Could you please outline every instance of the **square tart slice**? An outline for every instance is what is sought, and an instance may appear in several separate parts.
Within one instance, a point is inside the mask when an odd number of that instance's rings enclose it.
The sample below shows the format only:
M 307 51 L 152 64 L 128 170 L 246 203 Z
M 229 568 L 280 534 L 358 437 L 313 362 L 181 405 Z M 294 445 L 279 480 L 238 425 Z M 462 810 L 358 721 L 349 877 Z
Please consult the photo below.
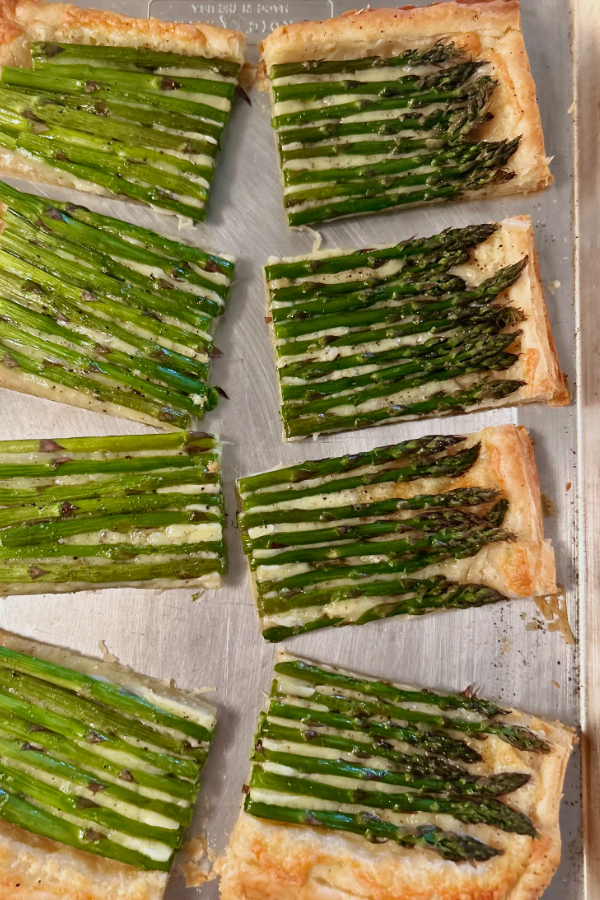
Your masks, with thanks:
M 564 773 L 575 736 L 570 728 L 463 693 L 451 694 L 398 684 L 293 657 L 285 652 L 278 656 L 271 693 L 259 720 L 244 804 L 225 857 L 219 861 L 222 900 L 368 900 L 494 898 L 498 900 L 534 900 L 542 894 L 559 863 L 561 846 L 558 817 Z
M 532 446 L 526 429 L 505 424 L 465 436 L 429 436 L 340 457 L 314 460 L 240 479 L 237 483 L 240 510 L 238 520 L 264 639 L 274 641 L 328 626 L 359 625 L 400 615 L 417 615 L 447 609 L 471 608 L 511 598 L 556 593 L 554 554 L 550 542 L 544 539 L 540 491 Z
M 531 218 L 520 215 L 500 222 L 450 229 L 433 236 L 355 250 L 328 250 L 294 258 L 270 259 L 265 269 L 269 320 L 279 383 L 284 436 L 288 440 L 400 421 L 538 401 L 560 406 L 569 403 L 569 393 L 558 360 L 543 295 Z
M 220 445 L 214 436 L 198 432 L 17 441 L 0 443 L 0 595 L 58 593 L 121 586 L 147 588 L 197 587 L 211 589 L 220 588 L 226 567 Z
M 37 0 L 12 0 L 1 5 L 0 27 L 0 172 L 38 181 L 72 187 L 98 194 L 132 200 L 196 221 L 203 219 L 219 150 L 244 59 L 245 37 L 239 32 L 199 23 L 186 24 L 134 18 L 111 12 Z
M 322 21 L 310 21 L 277 27 L 261 45 L 261 78 L 270 85 L 272 117 L 281 164 L 285 209 L 290 226 L 313 225 L 336 218 L 463 198 L 468 199 L 540 190 L 551 182 L 533 81 L 521 30 L 518 0 L 483 0 L 479 2 L 442 2 L 423 7 L 365 9 Z
M 162 900 L 174 857 L 190 824 L 216 722 L 216 710 L 209 704 L 162 681 L 137 674 L 117 663 L 84 657 L 69 651 L 0 631 L 0 897 L 53 900 Z
M 186 430 L 217 405 L 220 389 L 209 384 L 210 358 L 220 352 L 214 348 L 214 333 L 225 306 L 234 269 L 234 259 L 217 255 L 131 223 L 97 213 L 82 206 L 43 198 L 19 191 L 0 180 L 0 387 L 140 422 L 167 430 Z

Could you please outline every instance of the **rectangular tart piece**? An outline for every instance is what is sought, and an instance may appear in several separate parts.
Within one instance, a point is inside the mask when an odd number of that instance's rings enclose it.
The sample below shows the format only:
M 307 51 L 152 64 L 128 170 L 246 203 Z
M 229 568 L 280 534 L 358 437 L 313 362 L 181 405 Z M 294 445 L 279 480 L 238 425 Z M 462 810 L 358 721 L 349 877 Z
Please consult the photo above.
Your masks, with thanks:
M 199 23 L 184 24 L 132 18 L 110 12 L 36 0 L 12 0 L 1 5 L 0 28 L 0 172 L 102 194 L 135 200 L 197 221 L 203 219 L 218 152 L 244 58 L 245 39 L 242 33 Z
M 561 406 L 569 402 L 569 393 L 559 365 L 544 300 L 531 218 L 520 215 L 495 224 L 473 225 L 399 243 L 354 250 L 329 250 L 298 257 L 269 260 L 265 269 L 268 309 L 280 388 L 284 438 L 291 440 L 396 421 L 539 401 Z
M 219 861 L 222 900 L 351 900 L 359 896 L 365 900 L 492 898 L 496 900 L 536 900 L 546 888 L 560 860 L 559 809 L 564 773 L 574 739 L 572 728 L 484 701 L 468 692 L 452 694 L 393 683 L 304 660 L 280 653 L 266 710 L 260 717 L 245 800 L 225 858 Z
M 0 386 L 96 411 L 117 415 L 169 430 L 186 429 L 217 404 L 220 389 L 208 385 L 210 360 L 214 350 L 214 331 L 224 308 L 234 270 L 233 259 L 215 255 L 132 224 L 76 206 L 23 193 L 0 181 Z
M 550 542 L 544 539 L 540 492 L 532 446 L 526 429 L 506 424 L 466 436 L 429 436 L 342 457 L 310 461 L 240 479 L 237 483 L 240 508 L 238 519 L 264 638 L 272 642 L 322 627 L 358 624 L 400 615 L 419 615 L 437 610 L 475 607 L 509 598 L 556 593 L 554 554 Z
M 444 201 L 533 191 L 546 187 L 551 182 L 532 76 L 521 30 L 518 0 L 461 1 L 426 6 L 352 11 L 330 20 L 301 22 L 276 28 L 261 45 L 261 76 L 270 86 L 274 127 L 281 164 L 285 208 L 290 226 L 309 225 L 340 217 Z
M 226 564 L 223 497 L 221 489 L 220 446 L 214 436 L 199 432 L 173 434 L 10 441 L 0 442 L 0 594 L 58 593 L 117 586 L 160 588 L 200 586 L 211 590 L 220 587 Z
M 28 900 L 63 898 L 93 900 L 162 900 L 175 854 L 190 824 L 216 721 L 216 709 L 196 696 L 112 663 L 84 657 L 59 648 L 0 632 L 0 897 Z

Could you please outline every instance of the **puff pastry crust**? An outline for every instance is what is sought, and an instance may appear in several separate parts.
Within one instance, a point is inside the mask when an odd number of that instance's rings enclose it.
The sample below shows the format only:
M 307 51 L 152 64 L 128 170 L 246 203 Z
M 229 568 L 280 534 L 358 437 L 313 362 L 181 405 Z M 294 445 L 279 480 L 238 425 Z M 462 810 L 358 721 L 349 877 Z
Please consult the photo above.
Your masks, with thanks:
M 264 86 L 271 65 L 313 59 L 351 59 L 367 56 L 391 57 L 411 48 L 419 49 L 430 45 L 436 39 L 451 40 L 471 53 L 474 59 L 485 59 L 491 64 L 498 86 L 493 96 L 491 110 L 494 118 L 479 129 L 478 138 L 493 140 L 522 137 L 519 148 L 510 161 L 510 169 L 516 173 L 512 180 L 503 184 L 490 186 L 473 194 L 479 198 L 535 191 L 547 187 L 552 181 L 545 149 L 536 93 L 521 29 L 518 0 L 453 0 L 419 8 L 409 7 L 355 10 L 329 20 L 304 22 L 281 26 L 273 31 L 260 46 L 259 76 Z
M 0 820 L 0 900 L 161 900 L 167 887 L 168 873 L 156 871 L 144 871 L 116 861 L 81 852 L 52 840 L 32 834 L 22 829 Z M 194 696 L 169 685 L 133 672 L 128 668 L 115 662 L 95 660 L 64 649 L 40 643 L 0 630 L 0 642 L 3 646 L 33 655 L 93 676 L 105 676 L 133 690 L 149 688 L 175 700 L 194 705 Z
M 422 492 L 433 492 L 464 488 L 493 488 L 501 491 L 510 504 L 502 526 L 518 536 L 514 542 L 487 545 L 474 556 L 429 566 L 418 571 L 418 578 L 442 575 L 454 582 L 484 584 L 511 598 L 553 594 L 557 592 L 554 551 L 550 541 L 544 538 L 542 505 L 537 470 L 532 443 L 525 427 L 509 424 L 502 426 L 492 426 L 467 436 L 463 448 L 479 442 L 481 446 L 477 462 L 462 477 L 426 479 L 386 486 L 385 497 L 409 497 Z M 251 589 L 256 603 L 258 597 L 256 571 L 250 570 Z M 266 616 L 262 620 L 263 629 L 278 623 Z
M 501 832 L 487 826 L 477 832 L 484 841 L 493 836 L 494 845 L 503 848 L 503 855 L 473 866 L 446 861 L 430 850 L 404 849 L 392 843 L 373 844 L 356 835 L 327 831 L 309 826 L 289 826 L 254 817 L 242 811 L 233 832 L 227 854 L 215 865 L 221 876 L 221 900 L 401 900 L 537 900 L 550 882 L 560 859 L 559 809 L 565 769 L 574 740 L 573 730 L 559 723 L 514 711 L 506 720 L 512 724 L 523 725 L 544 736 L 554 747 L 551 754 L 521 753 L 492 734 L 478 748 L 483 755 L 480 772 L 519 770 L 531 773 L 531 782 L 511 797 L 510 805 L 529 816 L 540 834 L 537 839 Z
M 521 331 L 518 361 L 504 372 L 494 372 L 494 379 L 522 380 L 526 383 L 506 399 L 487 401 L 466 409 L 467 412 L 502 406 L 514 406 L 531 402 L 545 402 L 552 406 L 564 406 L 570 403 L 571 395 L 566 378 L 560 367 L 544 295 L 535 240 L 534 227 L 530 216 L 524 215 L 503 220 L 494 234 L 486 241 L 476 247 L 469 262 L 453 268 L 452 272 L 464 278 L 468 284 L 478 284 L 497 272 L 500 268 L 514 264 L 527 257 L 528 263 L 520 277 L 505 293 L 507 304 L 521 310 L 527 319 L 518 326 Z M 275 364 L 277 367 L 276 338 L 271 315 L 269 287 L 266 283 L 266 314 L 268 319 Z M 316 253 L 309 257 L 316 259 L 351 251 L 329 250 Z M 308 258 L 301 256 L 280 258 L 270 257 L 267 264 Z M 279 380 L 280 406 L 283 402 Z M 411 418 L 404 415 L 400 421 L 407 421 Z M 385 420 L 389 424 L 397 420 Z
M 223 58 L 243 64 L 246 39 L 242 33 L 201 23 L 171 23 L 152 18 L 144 19 L 130 17 L 107 11 L 81 8 L 72 4 L 46 3 L 42 0 L 0 0 L 0 64 L 27 68 L 31 68 L 30 43 L 34 41 L 48 41 L 113 46 L 144 47 L 159 51 L 169 51 L 185 55 Z M 30 180 L 73 188 L 103 196 L 113 196 L 108 190 L 58 170 L 42 162 L 27 159 L 1 147 L 0 152 L 0 173 Z

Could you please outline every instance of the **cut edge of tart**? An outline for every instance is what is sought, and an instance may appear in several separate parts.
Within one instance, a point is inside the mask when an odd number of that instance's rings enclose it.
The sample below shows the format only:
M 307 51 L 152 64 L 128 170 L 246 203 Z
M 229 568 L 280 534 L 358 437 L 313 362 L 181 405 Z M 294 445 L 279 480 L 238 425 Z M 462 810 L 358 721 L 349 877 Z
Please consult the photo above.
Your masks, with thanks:
M 376 245 L 363 249 L 334 249 L 284 258 L 270 257 L 265 268 L 266 308 L 276 369 L 284 440 L 293 441 L 312 436 L 410 420 L 534 402 L 560 406 L 570 403 L 570 391 L 559 363 L 542 286 L 533 225 L 530 216 L 514 216 L 499 223 L 448 230 L 429 238 L 418 238 L 395 245 Z M 422 377 L 418 366 L 414 375 L 397 371 L 396 390 L 384 391 L 386 380 L 371 383 L 360 371 L 378 367 L 377 354 L 384 351 L 375 377 L 413 360 L 401 351 L 414 340 L 417 348 L 424 335 L 443 346 L 446 335 L 453 340 L 457 326 L 464 330 L 463 346 L 468 347 L 481 331 L 500 341 L 503 335 L 514 331 L 516 340 L 500 349 L 497 367 L 481 364 L 470 355 L 466 360 L 467 374 L 449 379 L 442 365 L 438 371 L 445 377 L 422 380 L 423 398 L 416 396 L 418 389 L 401 381 Z M 376 308 L 388 305 L 390 316 L 396 307 L 411 303 L 420 278 L 424 300 L 435 300 L 437 294 L 450 301 L 465 287 L 449 283 L 443 290 L 437 286 L 454 275 L 466 282 L 468 292 L 505 272 L 507 288 L 475 300 L 474 312 L 488 315 L 512 308 L 515 321 L 473 322 L 452 307 L 445 328 L 432 318 L 428 325 L 428 303 L 422 302 L 424 326 L 402 336 L 403 320 L 381 319 L 387 309 L 379 308 L 380 320 L 353 325 L 348 334 L 346 312 L 374 317 Z M 342 384 L 346 393 L 355 393 L 355 402 L 335 402 L 335 383 L 344 367 L 340 362 L 347 354 L 357 361 Z M 337 296 L 328 291 L 328 283 L 339 289 L 336 279 L 357 284 L 353 293 Z M 423 412 L 418 410 L 420 399 L 428 400 L 433 385 L 439 385 L 439 401 Z M 377 291 L 395 288 L 394 280 L 403 277 L 407 267 L 406 285 L 400 284 L 398 294 L 378 300 Z M 366 390 L 375 390 L 375 398 L 362 401 L 355 376 L 362 376 Z M 469 401 L 469 391 L 481 384 L 481 399 Z M 312 387 L 315 393 L 302 402 L 298 392 Z M 382 275 L 390 264 L 399 266 L 398 271 Z M 484 233 L 482 239 L 468 237 L 479 229 Z M 416 311 L 407 308 L 405 318 L 408 323 Z M 326 261 L 332 261 L 326 273 L 318 279 Z M 431 366 L 432 354 L 428 351 L 423 364 Z M 452 258 L 457 252 L 464 257 L 455 265 Z M 280 305 L 281 325 L 277 320 L 276 303 Z M 288 299 L 284 292 L 295 289 L 296 293 Z M 284 376 L 291 402 L 285 397 Z M 487 345 L 481 359 L 489 359 Z M 320 328 L 318 316 L 327 316 Z M 430 274 L 420 260 L 424 255 Z M 328 392 L 318 393 L 323 382 Z M 408 252 L 413 243 L 419 252 Z M 286 278 L 286 269 L 297 276 Z M 458 245 L 466 239 L 467 250 Z M 305 285 L 311 289 L 304 300 Z M 323 306 L 309 313 L 310 306 Z M 311 318 L 316 327 L 310 332 Z M 281 302 L 276 295 L 281 287 Z
M 70 760 L 69 747 L 83 754 L 74 766 L 91 775 L 88 787 L 79 779 L 64 796 L 79 795 L 82 813 L 103 814 L 115 807 L 113 795 L 134 791 L 150 798 L 142 818 L 149 822 L 167 809 L 158 782 L 177 782 L 182 819 L 179 845 L 194 808 L 199 785 L 176 777 L 138 772 L 139 782 L 125 763 L 121 768 L 117 754 L 100 755 L 105 735 L 90 731 L 90 739 L 74 745 L 62 734 L 32 721 L 39 716 L 32 712 L 30 740 L 17 747 L 29 720 L 7 715 L 1 726 L 3 745 L 0 791 L 0 880 L 3 896 L 22 896 L 27 900 L 37 897 L 41 886 L 54 897 L 72 898 L 74 890 L 90 900 L 140 900 L 162 900 L 173 857 L 158 864 L 149 857 L 145 864 L 141 856 L 133 864 L 79 848 L 106 840 L 107 826 L 96 823 L 84 823 L 79 841 L 76 828 L 65 819 L 46 818 L 35 833 L 8 820 L 31 814 L 26 797 L 5 796 L 6 778 L 12 764 L 5 752 L 14 744 L 13 763 L 20 767 L 19 757 L 28 752 L 33 759 L 26 769 L 13 770 L 19 778 L 41 772 L 43 785 L 51 789 L 50 769 L 55 758 L 57 770 Z M 21 679 L 25 690 L 35 691 L 35 686 L 54 685 L 52 699 L 46 710 L 40 708 L 42 719 L 52 709 L 56 711 L 66 694 L 76 703 L 101 698 L 104 704 L 114 703 L 122 716 L 139 704 L 133 728 L 146 727 L 140 711 L 153 709 L 158 728 L 157 739 L 167 743 L 176 717 L 185 730 L 190 746 L 197 743 L 196 731 L 210 742 L 216 721 L 216 708 L 198 696 L 198 690 L 183 691 L 169 682 L 143 675 L 106 656 L 102 660 L 1 630 L 0 635 L 0 679 L 11 675 L 15 685 L 8 695 L 0 687 L 0 700 L 12 697 L 18 704 Z M 59 827 L 62 820 L 76 846 L 56 841 L 44 834 L 44 826 Z M 111 844 L 112 849 L 127 854 L 127 842 Z M 191 787 L 190 799 L 184 799 L 184 785 Z M 43 809 L 39 799 L 34 809 Z M 6 815 L 1 805 L 8 803 Z M 204 768 L 205 753 L 199 767 Z M 99 762 L 96 772 L 94 758 Z
M 204 432 L 173 433 L 16 441 L 0 441 L 0 597 L 21 594 L 62 593 L 118 587 L 155 589 L 190 588 L 219 589 L 227 566 L 224 526 L 225 518 L 221 480 L 221 448 L 218 438 Z
M 465 436 L 429 436 L 348 456 L 314 460 L 237 480 L 238 520 L 264 639 L 276 641 L 324 627 L 360 624 L 401 615 L 416 615 L 448 609 L 476 607 L 512 598 L 556 593 L 554 550 L 544 535 L 539 481 L 531 441 L 525 428 L 504 424 Z M 335 482 L 346 482 L 336 491 Z
M 29 194 L 0 181 L 0 387 L 132 420 L 169 431 L 184 431 L 217 405 L 220 389 L 209 384 L 210 360 L 221 353 L 214 347 L 214 335 L 225 308 L 235 267 L 234 257 L 210 252 L 146 228 L 72 204 Z
M 39 58 L 51 60 L 54 46 L 60 54 L 61 45 L 78 45 L 89 48 L 114 48 L 115 53 L 128 50 L 149 54 L 154 52 L 219 61 L 237 70 L 235 77 L 231 72 L 232 89 L 243 64 L 246 39 L 241 32 L 199 23 L 164 22 L 154 18 L 135 18 L 107 11 L 39 0 L 16 0 L 5 4 L 0 15 L 0 66 L 29 72 L 32 65 L 32 45 L 43 51 Z M 149 188 L 132 172 L 132 193 L 117 189 L 126 185 L 123 172 L 115 170 L 112 163 L 91 181 L 85 174 L 93 164 L 93 153 L 111 155 L 110 146 L 91 145 L 89 160 L 80 155 L 87 149 L 81 140 L 78 158 L 68 159 L 64 146 L 51 164 L 48 149 L 35 144 L 35 128 L 30 144 L 17 151 L 8 140 L 0 149 L 0 172 L 7 175 L 73 188 L 98 195 L 145 203 L 158 210 L 196 221 L 204 218 L 214 169 L 214 160 L 206 181 L 203 172 L 198 173 L 206 192 L 201 196 L 197 191 L 197 185 L 191 185 L 186 210 L 186 197 L 182 190 L 171 191 L 159 171 Z M 210 122 L 200 136 L 200 143 L 214 131 L 218 149 L 221 133 L 226 124 L 228 108 L 224 107 L 221 119 Z M 109 139 L 116 137 L 107 132 L 106 109 L 98 113 L 99 133 Z M 99 87 L 87 80 L 82 95 L 91 101 Z M 111 106 L 110 91 L 102 90 L 95 95 L 101 105 Z M 29 86 L 12 79 L 18 89 Z M 163 131 L 163 144 L 156 146 L 162 147 L 169 136 Z M 57 124 L 56 116 L 50 124 L 51 128 Z M 28 94 L 33 97 L 34 91 L 30 85 Z M 167 62 L 167 78 L 172 74 Z M 174 115 L 183 107 L 173 107 Z M 177 85 L 168 88 L 170 95 Z M 132 163 L 125 153 L 125 162 Z M 193 151 L 185 149 L 182 156 Z M 140 96 L 137 88 L 133 96 Z M 210 155 L 215 156 L 214 146 Z
M 273 687 L 255 739 L 252 776 L 244 787 L 244 804 L 225 855 L 218 862 L 222 900 L 259 896 L 265 900 L 350 900 L 358 893 L 367 900 L 395 900 L 400 896 L 443 896 L 449 899 L 492 894 L 502 900 L 532 900 L 543 894 L 560 861 L 559 811 L 565 770 L 575 738 L 573 730 L 563 724 L 480 700 L 468 691 L 454 695 L 396 684 L 298 658 L 284 652 L 277 655 Z M 466 778 L 455 766 L 470 772 L 460 790 L 450 788 L 436 811 L 437 779 Z M 393 712 L 402 704 L 413 711 L 409 722 Z M 470 721 L 450 730 L 448 719 L 462 717 Z M 484 741 L 473 737 L 472 722 L 477 722 Z M 479 787 L 468 787 L 464 784 L 480 778 Z M 411 780 L 425 779 L 406 792 Z M 425 724 L 423 713 L 433 714 L 433 719 Z

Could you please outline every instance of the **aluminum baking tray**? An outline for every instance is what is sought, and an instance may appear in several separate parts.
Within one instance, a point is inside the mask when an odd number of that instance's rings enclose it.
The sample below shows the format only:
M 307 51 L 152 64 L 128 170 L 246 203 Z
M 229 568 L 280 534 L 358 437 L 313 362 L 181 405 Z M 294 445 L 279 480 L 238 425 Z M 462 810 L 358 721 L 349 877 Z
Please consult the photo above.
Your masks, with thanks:
M 238 813 L 256 716 L 269 683 L 274 650 L 260 635 L 235 522 L 234 478 L 284 463 L 354 451 L 435 431 L 459 433 L 509 421 L 525 425 L 534 437 L 542 490 L 547 497 L 546 533 L 553 541 L 571 628 L 577 633 L 577 540 L 587 509 L 598 527 L 591 490 L 598 491 L 597 462 L 598 415 L 596 385 L 587 377 L 584 404 L 557 409 L 535 406 L 395 425 L 286 446 L 281 441 L 276 381 L 264 312 L 262 266 L 270 254 L 298 254 L 312 249 L 313 234 L 287 230 L 283 213 L 276 156 L 266 95 L 252 92 L 252 107 L 238 101 L 231 119 L 205 224 L 185 232 L 186 240 L 237 256 L 237 278 L 216 340 L 225 355 L 214 364 L 213 378 L 229 395 L 201 425 L 223 437 L 230 568 L 224 588 L 193 600 L 190 591 L 137 591 L 129 589 L 0 599 L 0 627 L 98 656 L 100 641 L 123 662 L 158 678 L 174 678 L 181 687 L 215 686 L 211 699 L 219 706 L 219 722 L 195 824 L 217 854 L 223 850 Z M 576 725 L 579 717 L 578 644 L 568 644 L 531 599 L 477 609 L 312 633 L 288 641 L 287 646 L 299 654 L 402 681 L 458 690 L 474 683 L 483 695 Z M 598 300 L 591 281 L 580 275 L 576 305 L 574 301 L 573 148 L 574 114 L 569 12 L 566 0 L 522 0 L 523 26 L 535 79 L 555 183 L 543 194 L 442 206 L 338 222 L 322 227 L 323 247 L 353 247 L 429 234 L 445 228 L 528 213 L 534 220 L 544 286 L 561 362 L 574 388 L 578 367 L 586 372 L 582 351 L 598 354 L 598 317 L 580 334 L 577 317 Z M 259 40 L 278 24 L 341 13 L 352 5 L 346 0 L 107 0 L 99 5 L 132 15 L 184 21 L 202 20 L 244 30 L 249 36 L 251 57 Z M 582 174 L 599 177 L 594 147 L 598 132 L 598 83 L 594 21 L 600 18 L 599 0 L 575 0 L 574 14 L 581 17 L 576 49 L 592 74 L 580 76 L 578 114 L 583 121 L 585 101 L 590 109 L 577 150 L 581 161 L 580 264 L 583 256 L 598 289 L 597 202 Z M 144 429 L 130 422 L 0 390 L 0 438 L 16 438 L 134 433 Z M 588 870 L 588 894 L 583 891 L 579 757 L 576 753 L 569 767 L 561 819 L 564 858 L 544 900 L 599 900 L 600 881 L 593 887 L 593 857 Z M 137 206 L 88 196 L 84 202 L 101 210 L 175 235 L 177 221 Z M 174 872 L 166 900 L 189 900 L 198 895 Z M 584 442 L 588 469 L 578 474 L 584 491 L 578 508 L 577 431 Z M 590 721 L 599 724 L 599 700 L 590 692 Z M 202 887 L 203 900 L 219 896 L 215 881 Z M 49 196 L 74 199 L 75 192 L 38 188 Z M 598 578 L 598 564 L 587 579 Z

